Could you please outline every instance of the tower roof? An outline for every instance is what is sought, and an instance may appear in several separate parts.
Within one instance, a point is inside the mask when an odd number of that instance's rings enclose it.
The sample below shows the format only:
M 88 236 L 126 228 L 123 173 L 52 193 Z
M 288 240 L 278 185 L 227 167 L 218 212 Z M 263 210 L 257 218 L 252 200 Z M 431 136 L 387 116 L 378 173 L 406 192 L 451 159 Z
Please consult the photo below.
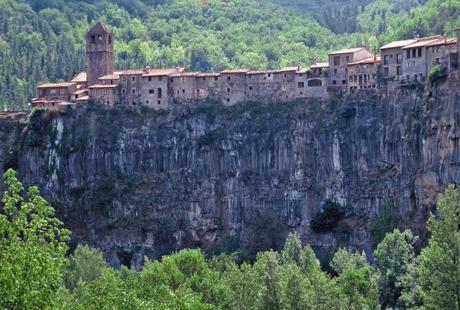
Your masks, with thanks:
M 105 26 L 102 22 L 98 21 L 86 34 L 85 36 L 87 36 L 91 34 L 97 34 L 104 33 L 111 34 L 111 32 L 106 25 Z

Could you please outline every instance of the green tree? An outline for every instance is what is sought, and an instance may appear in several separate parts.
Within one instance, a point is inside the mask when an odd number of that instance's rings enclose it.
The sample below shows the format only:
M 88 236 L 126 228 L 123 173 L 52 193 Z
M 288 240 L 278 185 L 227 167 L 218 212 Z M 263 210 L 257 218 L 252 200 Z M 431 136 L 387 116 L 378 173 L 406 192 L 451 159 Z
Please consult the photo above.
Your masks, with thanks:
M 72 290 L 77 287 L 78 282 L 90 283 L 96 279 L 101 275 L 102 271 L 106 266 L 106 262 L 103 258 L 102 253 L 98 250 L 90 247 L 86 245 L 78 245 L 73 255 L 70 256 L 69 263 L 65 272 L 64 276 L 64 280 L 67 288 Z
M 428 222 L 429 229 L 432 234 L 427 247 L 422 251 L 420 259 L 421 263 L 420 272 L 420 289 L 422 298 L 428 309 L 460 309 L 460 191 L 453 186 L 455 185 L 450 185 L 443 194 L 438 197 L 438 204 L 439 216 L 431 216 Z
M 54 210 L 45 199 L 41 197 L 36 187 L 30 187 L 25 195 L 24 188 L 17 178 L 14 170 L 10 169 L 4 174 L 5 190 L 2 201 L 4 206 L 0 210 L 0 307 L 10 309 L 41 309 L 50 304 L 55 293 L 62 284 L 62 271 L 67 262 L 65 256 L 67 249 L 66 241 L 69 240 L 70 232 L 63 228 L 63 223 L 55 217 Z
M 346 300 L 345 304 L 347 309 L 374 309 L 378 307 L 378 292 L 377 273 L 369 264 L 364 254 L 359 254 L 343 249 L 339 249 L 334 256 L 331 262 L 331 266 L 338 274 L 338 282 L 340 289 Z
M 414 252 L 414 244 L 416 239 L 408 229 L 401 233 L 397 228 L 392 232 L 387 234 L 381 243 L 377 247 L 374 254 L 377 264 L 377 268 L 379 272 L 379 284 L 380 302 L 383 307 L 410 307 L 418 304 L 418 299 L 415 293 L 416 288 L 415 286 L 417 274 L 417 263 Z M 412 296 L 412 298 L 407 297 Z

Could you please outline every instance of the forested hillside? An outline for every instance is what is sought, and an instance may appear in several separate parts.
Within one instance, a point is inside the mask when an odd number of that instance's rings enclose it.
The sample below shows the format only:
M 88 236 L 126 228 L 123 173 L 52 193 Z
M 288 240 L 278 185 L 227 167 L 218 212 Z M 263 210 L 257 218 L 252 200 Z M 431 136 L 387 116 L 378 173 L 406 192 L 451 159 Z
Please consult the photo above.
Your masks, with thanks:
M 191 70 L 218 70 L 228 67 L 240 67 L 259 68 L 293 65 L 308 65 L 317 60 L 325 60 L 328 51 L 337 48 L 367 44 L 374 46 L 394 38 L 445 32 L 450 34 L 459 23 L 460 0 L 430 0 L 425 3 L 421 0 L 394 0 L 374 1 L 367 6 L 369 0 L 361 1 L 349 0 L 344 3 L 339 1 L 275 0 L 283 5 L 269 1 L 243 0 L 139 0 L 135 1 L 121 0 L 72 1 L 56 0 L 0 0 L 0 107 L 5 108 L 23 107 L 35 95 L 35 85 L 40 82 L 68 79 L 84 68 L 84 48 L 83 35 L 90 25 L 97 20 L 105 21 L 116 34 L 116 63 L 118 68 L 141 67 L 147 64 L 156 67 L 184 66 Z

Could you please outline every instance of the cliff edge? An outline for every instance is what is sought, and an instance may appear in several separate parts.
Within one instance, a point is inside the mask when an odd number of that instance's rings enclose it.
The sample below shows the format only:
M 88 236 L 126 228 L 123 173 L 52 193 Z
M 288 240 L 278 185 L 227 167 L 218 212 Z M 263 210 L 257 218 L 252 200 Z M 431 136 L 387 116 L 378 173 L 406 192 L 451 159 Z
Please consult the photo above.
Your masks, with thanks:
M 277 104 L 247 103 L 226 107 L 210 102 L 191 107 L 180 107 L 169 113 L 140 108 L 108 108 L 96 105 L 50 110 L 36 110 L 28 117 L 24 114 L 0 115 L 0 174 L 10 167 L 17 169 L 21 180 L 27 185 L 36 184 L 57 210 L 58 214 L 72 230 L 74 243 L 87 243 L 100 248 L 113 266 L 128 265 L 139 269 L 145 255 L 152 258 L 186 247 L 199 246 L 210 252 L 241 250 L 243 255 L 250 257 L 260 250 L 280 247 L 289 231 L 295 230 L 324 257 L 339 246 L 351 246 L 371 253 L 373 220 L 385 204 L 397 218 L 397 226 L 410 228 L 423 237 L 426 217 L 435 208 L 436 196 L 449 183 L 460 183 L 460 80 L 456 76 L 430 90 L 403 89 L 390 96 L 379 96 L 374 92 L 360 92 L 348 98 L 329 102 L 305 101 Z

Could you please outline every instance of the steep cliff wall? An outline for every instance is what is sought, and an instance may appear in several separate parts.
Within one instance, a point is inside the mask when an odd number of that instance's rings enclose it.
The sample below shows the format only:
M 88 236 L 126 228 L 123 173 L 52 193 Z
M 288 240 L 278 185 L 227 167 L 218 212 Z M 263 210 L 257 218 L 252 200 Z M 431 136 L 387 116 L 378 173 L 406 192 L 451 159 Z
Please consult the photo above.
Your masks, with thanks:
M 210 251 L 241 249 L 245 255 L 252 255 L 255 251 L 281 246 L 288 232 L 295 230 L 322 255 L 339 246 L 349 245 L 371 252 L 370 221 L 385 203 L 391 205 L 398 218 L 400 227 L 410 227 L 422 235 L 426 216 L 434 207 L 437 194 L 450 182 L 460 183 L 460 97 L 458 80 L 453 80 L 427 93 L 405 90 L 386 98 L 364 92 L 340 101 L 322 103 L 313 101 L 273 105 L 249 103 L 227 108 L 210 102 L 191 108 L 183 107 L 170 114 L 124 108 L 110 109 L 96 106 L 34 113 L 28 123 L 23 115 L 8 118 L 0 117 L 0 171 L 10 166 L 18 169 L 21 180 L 27 184 L 37 184 L 73 232 L 74 242 L 89 243 L 102 249 L 112 265 L 128 264 L 139 268 L 144 256 L 155 257 L 184 247 L 200 246 Z M 333 206 L 332 214 L 320 215 L 325 206 Z

